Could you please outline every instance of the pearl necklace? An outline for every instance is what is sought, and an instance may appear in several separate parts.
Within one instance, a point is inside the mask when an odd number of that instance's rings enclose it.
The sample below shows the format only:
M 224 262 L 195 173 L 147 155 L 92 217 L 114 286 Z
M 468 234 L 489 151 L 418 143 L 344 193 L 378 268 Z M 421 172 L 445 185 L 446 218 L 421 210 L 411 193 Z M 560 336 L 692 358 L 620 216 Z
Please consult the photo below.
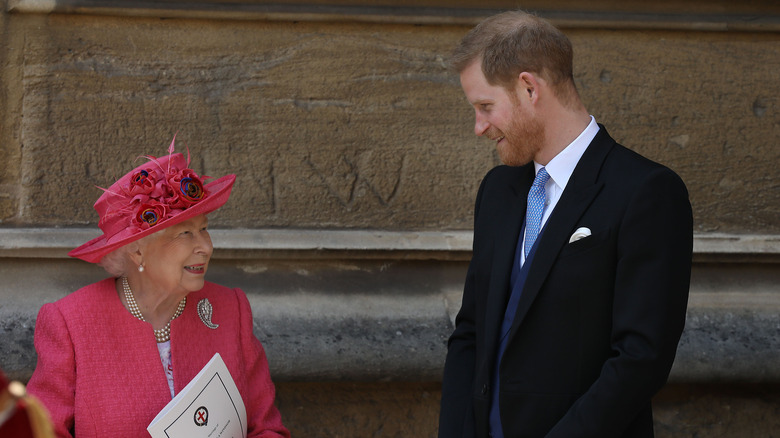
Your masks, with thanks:
M 126 300 L 131 314 L 140 320 L 146 322 L 138 306 L 126 277 L 121 277 L 124 294 Z M 167 342 L 170 338 L 170 322 L 180 316 L 186 304 L 186 296 L 180 302 L 175 313 L 165 326 L 161 329 L 154 329 L 154 334 L 157 342 L 160 343 Z

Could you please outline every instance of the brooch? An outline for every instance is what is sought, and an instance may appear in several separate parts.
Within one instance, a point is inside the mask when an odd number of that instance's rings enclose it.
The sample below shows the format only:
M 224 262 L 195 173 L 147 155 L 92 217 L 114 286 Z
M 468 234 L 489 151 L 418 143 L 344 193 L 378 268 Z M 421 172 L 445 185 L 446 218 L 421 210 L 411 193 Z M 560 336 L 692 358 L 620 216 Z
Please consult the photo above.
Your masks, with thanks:
M 219 324 L 215 324 L 211 321 L 212 317 L 212 306 L 208 299 L 204 298 L 199 301 L 197 305 L 197 313 L 201 320 L 207 327 L 211 329 L 215 329 L 219 327 Z

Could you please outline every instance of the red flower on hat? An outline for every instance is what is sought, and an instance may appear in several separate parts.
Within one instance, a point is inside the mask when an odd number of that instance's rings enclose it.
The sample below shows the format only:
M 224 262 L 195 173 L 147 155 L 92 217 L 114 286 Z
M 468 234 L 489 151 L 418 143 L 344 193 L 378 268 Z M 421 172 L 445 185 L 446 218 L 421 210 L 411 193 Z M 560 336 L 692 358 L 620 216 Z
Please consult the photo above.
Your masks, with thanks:
M 200 178 L 192 169 L 187 168 L 180 170 L 175 166 L 168 165 L 168 169 L 164 171 L 164 166 L 159 163 L 157 158 L 149 156 L 149 160 L 159 165 L 146 168 L 142 168 L 131 174 L 126 186 L 122 190 L 122 196 L 126 201 L 129 209 L 134 212 L 130 223 L 138 229 L 145 230 L 162 222 L 206 198 L 207 193 Z
M 143 230 L 153 226 L 167 219 L 169 214 L 169 208 L 164 204 L 154 200 L 150 200 L 149 202 L 141 204 L 138 208 L 132 220 L 132 223 L 139 228 Z
M 127 188 L 127 193 L 132 199 L 140 195 L 141 197 L 145 196 L 147 197 L 151 195 L 154 190 L 155 180 L 153 169 L 142 169 L 135 173 L 130 178 L 130 184 Z
M 194 171 L 190 169 L 183 170 L 169 173 L 166 176 L 170 191 L 170 198 L 167 205 L 174 209 L 184 209 L 199 202 L 205 198 L 207 194 L 200 179 Z

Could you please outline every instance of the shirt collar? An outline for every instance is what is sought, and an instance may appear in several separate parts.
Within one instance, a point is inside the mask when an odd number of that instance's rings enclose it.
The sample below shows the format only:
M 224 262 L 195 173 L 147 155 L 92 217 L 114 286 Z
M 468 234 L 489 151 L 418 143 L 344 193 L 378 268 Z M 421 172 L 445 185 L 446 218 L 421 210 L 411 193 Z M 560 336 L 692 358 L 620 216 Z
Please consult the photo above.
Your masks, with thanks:
M 551 179 L 562 191 L 565 188 L 578 162 L 597 133 L 600 128 L 591 114 L 591 120 L 588 125 L 576 139 L 575 139 L 545 166 L 535 162 L 534 163 L 536 174 L 544 166 Z

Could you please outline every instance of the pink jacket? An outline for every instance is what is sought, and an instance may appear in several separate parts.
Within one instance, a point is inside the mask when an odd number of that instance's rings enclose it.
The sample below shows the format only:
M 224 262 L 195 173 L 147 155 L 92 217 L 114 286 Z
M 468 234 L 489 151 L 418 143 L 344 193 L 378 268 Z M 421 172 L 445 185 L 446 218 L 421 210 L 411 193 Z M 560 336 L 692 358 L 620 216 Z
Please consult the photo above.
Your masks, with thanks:
M 38 397 L 49 410 L 58 437 L 90 437 L 135 438 L 149 436 L 146 427 L 171 398 L 151 325 L 135 318 L 124 308 L 115 289 L 113 277 L 80 289 L 54 303 L 44 304 L 39 313 L 34 337 L 38 358 L 37 367 L 28 385 L 28 391 Z M 246 405 L 248 421 L 248 437 L 290 437 L 289 431 L 282 425 L 280 414 L 274 405 L 275 390 L 271 380 L 264 350 L 253 332 L 253 320 L 249 303 L 243 291 L 206 282 L 204 289 L 189 294 L 184 312 L 171 323 L 171 350 L 175 393 L 179 392 L 218 351 L 221 355 L 233 377 Z M 207 296 L 213 307 L 212 322 L 220 326 L 211 330 L 200 320 L 196 310 L 197 303 Z

